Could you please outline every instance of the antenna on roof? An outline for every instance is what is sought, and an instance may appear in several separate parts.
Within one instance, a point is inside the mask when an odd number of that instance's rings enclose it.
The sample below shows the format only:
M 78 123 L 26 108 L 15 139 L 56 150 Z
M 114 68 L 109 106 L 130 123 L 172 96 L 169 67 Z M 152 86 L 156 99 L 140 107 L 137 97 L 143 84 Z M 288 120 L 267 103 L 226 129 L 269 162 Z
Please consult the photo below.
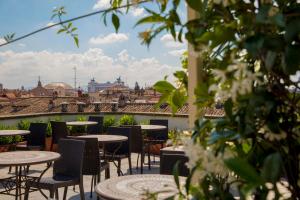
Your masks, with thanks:
M 72 69 L 74 69 L 74 84 L 75 96 L 76 94 L 76 86 L 77 82 L 76 71 L 76 69 L 77 71 L 76 66 Z

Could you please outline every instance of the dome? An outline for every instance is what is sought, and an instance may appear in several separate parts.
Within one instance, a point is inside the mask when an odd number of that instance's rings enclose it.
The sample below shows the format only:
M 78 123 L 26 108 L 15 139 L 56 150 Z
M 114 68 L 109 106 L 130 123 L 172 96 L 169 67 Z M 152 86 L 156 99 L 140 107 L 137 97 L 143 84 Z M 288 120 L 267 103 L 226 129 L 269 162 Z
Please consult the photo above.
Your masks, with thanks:
M 69 89 L 73 89 L 72 86 L 69 85 L 69 84 L 62 82 L 52 82 L 54 83 L 50 83 L 44 86 L 44 88 L 48 89 L 52 89 L 53 90 L 57 88 L 63 88 L 69 90 Z

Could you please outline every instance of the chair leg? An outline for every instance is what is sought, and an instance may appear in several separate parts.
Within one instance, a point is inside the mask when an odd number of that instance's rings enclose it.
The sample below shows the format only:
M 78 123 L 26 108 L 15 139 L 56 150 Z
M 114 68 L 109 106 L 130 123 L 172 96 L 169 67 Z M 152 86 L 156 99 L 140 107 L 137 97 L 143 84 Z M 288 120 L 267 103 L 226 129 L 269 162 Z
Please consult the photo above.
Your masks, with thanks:
M 132 176 L 132 167 L 131 158 L 130 154 L 128 158 L 129 166 L 129 171 Z
M 101 179 L 101 173 L 100 171 L 97 175 L 97 183 L 100 183 Z
M 105 169 L 105 179 L 109 179 L 110 177 L 110 167 L 109 167 Z
M 50 192 L 50 198 L 53 199 L 54 199 L 54 195 L 55 191 L 51 189 Z
M 84 180 L 81 180 L 79 185 L 80 193 L 81 200 L 85 200 L 84 192 L 83 181 Z
M 94 175 L 92 175 L 91 183 L 90 194 L 90 198 L 92 198 L 93 185 L 94 181 Z
M 138 170 L 138 168 L 139 158 L 140 154 L 138 153 L 136 164 L 136 170 Z M 142 156 L 143 155 L 141 155 L 141 156 Z
M 59 196 L 58 189 L 56 189 L 55 194 L 55 198 L 58 200 L 59 200 Z
M 141 167 L 140 165 L 141 170 L 141 174 L 143 174 L 143 166 L 145 155 L 145 154 L 143 151 L 141 154 Z
M 30 188 L 28 184 L 26 184 L 25 191 L 24 200 L 28 200 L 29 196 L 29 190 Z
M 117 171 L 119 177 L 121 173 L 120 174 L 121 168 L 121 159 L 118 159 L 118 162 Z
M 150 152 L 150 145 L 148 145 L 148 169 L 150 170 L 151 169 L 151 165 Z
M 64 189 L 63 200 L 66 200 L 67 192 L 68 186 L 64 187 Z

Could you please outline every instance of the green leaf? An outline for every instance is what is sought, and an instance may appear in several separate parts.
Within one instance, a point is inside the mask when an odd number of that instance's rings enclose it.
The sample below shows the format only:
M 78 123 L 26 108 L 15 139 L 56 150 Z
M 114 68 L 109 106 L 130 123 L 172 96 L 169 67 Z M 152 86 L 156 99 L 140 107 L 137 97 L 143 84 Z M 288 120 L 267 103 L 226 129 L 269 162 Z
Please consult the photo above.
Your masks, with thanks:
M 154 23 L 165 22 L 165 18 L 160 16 L 161 15 L 151 15 L 153 16 L 148 16 L 141 19 L 134 25 L 136 26 L 142 24 L 150 23 Z
M 266 58 L 265 64 L 267 69 L 270 70 L 271 70 L 275 62 L 276 57 L 276 53 L 272 51 L 268 51 Z
M 175 89 L 176 89 L 172 84 L 167 81 L 159 81 L 155 83 L 153 87 L 154 87 L 155 90 L 161 93 L 171 92 Z
M 172 95 L 171 101 L 170 103 L 172 107 L 172 112 L 175 113 L 176 113 L 178 109 L 182 107 L 186 102 L 187 101 L 187 97 L 186 94 L 178 90 L 175 90 Z
M 280 173 L 282 169 L 282 162 L 281 157 L 279 153 L 273 153 L 265 158 L 263 167 L 262 172 L 262 176 L 265 180 L 266 182 L 270 182 L 274 183 L 277 182 L 280 177 Z
M 225 163 L 228 168 L 233 171 L 239 176 L 246 181 L 255 186 L 259 186 L 259 185 L 263 184 L 263 180 L 252 166 L 245 160 L 241 158 L 237 157 L 236 158 L 232 158 L 225 160 Z
M 117 32 L 118 32 L 120 25 L 119 17 L 117 15 L 113 13 L 112 16 L 112 22 L 116 31 Z
M 59 34 L 66 31 L 66 30 L 67 29 L 63 28 L 59 30 L 58 29 L 57 34 Z
M 79 48 L 79 40 L 77 36 L 76 36 L 74 37 L 73 38 L 75 43 L 78 48 Z
M 294 74 L 299 70 L 300 60 L 300 45 L 290 45 L 286 47 L 285 56 L 285 62 L 283 66 L 284 67 L 283 69 L 286 74 Z
M 77 30 L 77 28 L 75 27 L 71 29 L 71 32 L 73 32 Z
M 300 31 L 300 19 L 298 18 L 291 21 L 291 22 L 287 24 L 285 35 L 285 37 L 284 35 L 286 41 L 290 42 L 294 40 L 299 35 Z
M 201 9 L 202 5 L 201 6 L 202 2 L 198 0 L 186 0 L 186 1 L 188 5 L 189 6 L 196 11 L 201 12 L 202 8 Z
M 232 112 L 233 104 L 232 99 L 229 99 L 225 101 L 224 106 L 225 111 L 227 116 L 230 118 L 232 118 Z

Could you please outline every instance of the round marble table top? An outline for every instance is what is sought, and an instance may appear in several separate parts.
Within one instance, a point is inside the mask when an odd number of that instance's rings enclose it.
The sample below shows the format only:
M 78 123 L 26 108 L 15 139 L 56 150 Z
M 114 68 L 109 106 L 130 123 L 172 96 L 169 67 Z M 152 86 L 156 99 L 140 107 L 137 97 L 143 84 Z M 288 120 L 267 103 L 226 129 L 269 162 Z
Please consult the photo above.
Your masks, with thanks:
M 66 125 L 71 126 L 83 126 L 90 125 L 94 125 L 98 124 L 98 122 L 90 121 L 69 121 L 71 122 L 66 122 Z
M 120 135 L 106 135 L 102 134 L 104 135 L 86 135 L 78 136 L 76 137 L 87 138 L 97 138 L 98 140 L 98 142 L 103 143 L 109 143 L 120 142 L 127 141 L 128 139 L 128 137 Z
M 117 200 L 121 199 L 128 200 L 135 200 L 146 199 L 145 193 L 148 192 L 152 193 L 161 191 L 158 196 L 158 199 L 164 199 L 174 195 L 178 193 L 178 190 L 175 183 L 174 179 L 175 178 L 171 175 L 147 174 L 149 175 L 132 175 L 124 176 L 108 179 L 98 184 L 95 188 L 96 193 L 101 197 L 107 199 L 112 199 Z M 180 184 L 184 185 L 186 178 L 180 176 Z
M 60 158 L 60 154 L 55 152 L 45 151 L 13 151 L 11 152 L 6 152 L 0 153 L 0 166 L 14 166 L 31 165 L 43 163 L 51 162 L 56 160 Z
M 160 125 L 141 125 L 141 129 L 143 130 L 154 131 L 163 130 L 167 128 L 166 126 Z
M 25 135 L 30 134 L 30 131 L 26 130 L 0 130 L 0 137 L 3 136 L 10 136 Z

